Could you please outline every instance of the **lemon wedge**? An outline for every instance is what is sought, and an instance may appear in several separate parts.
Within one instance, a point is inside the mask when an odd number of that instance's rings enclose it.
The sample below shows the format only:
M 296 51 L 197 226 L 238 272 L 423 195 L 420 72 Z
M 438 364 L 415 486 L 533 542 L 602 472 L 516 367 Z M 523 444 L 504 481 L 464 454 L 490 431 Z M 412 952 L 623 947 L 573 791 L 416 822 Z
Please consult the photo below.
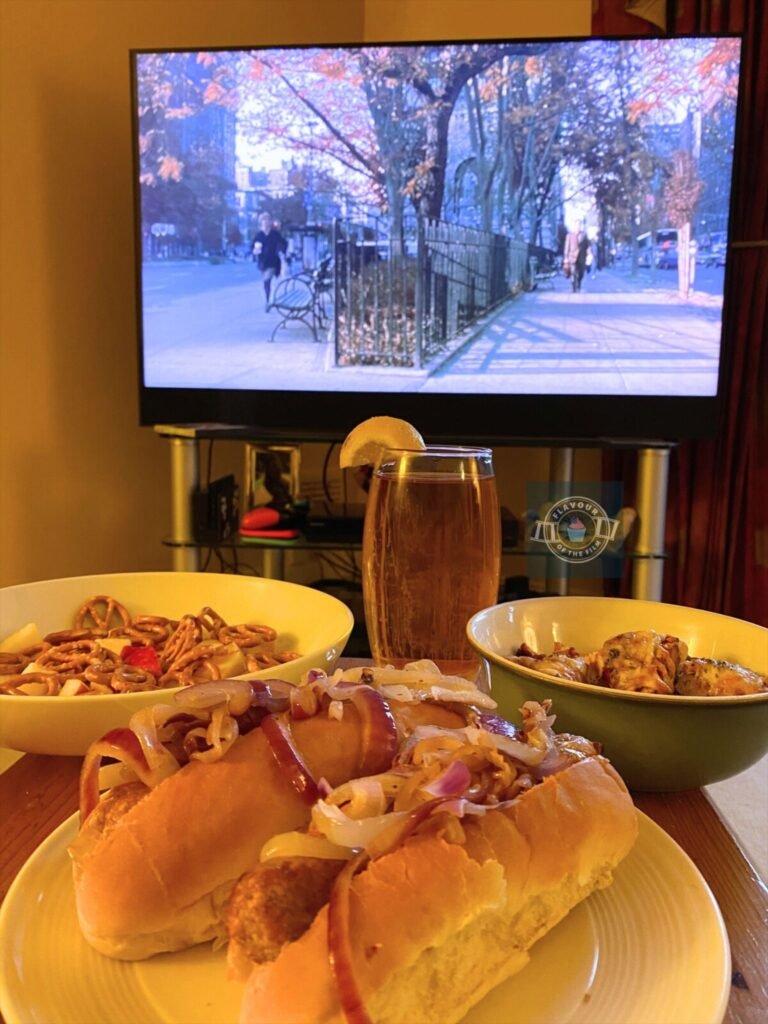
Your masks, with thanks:
M 339 459 L 340 468 L 344 469 L 364 465 L 375 465 L 382 450 L 389 448 L 412 450 L 424 450 L 426 446 L 421 434 L 408 422 L 394 417 L 384 416 L 376 416 L 365 420 L 353 428 L 342 444 Z

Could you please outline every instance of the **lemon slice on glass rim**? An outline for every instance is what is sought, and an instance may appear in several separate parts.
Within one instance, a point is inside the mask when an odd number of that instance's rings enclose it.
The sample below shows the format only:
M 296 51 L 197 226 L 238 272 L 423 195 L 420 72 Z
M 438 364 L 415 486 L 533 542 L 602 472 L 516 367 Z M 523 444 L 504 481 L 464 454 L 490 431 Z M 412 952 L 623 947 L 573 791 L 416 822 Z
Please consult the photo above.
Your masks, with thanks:
M 389 448 L 412 450 L 416 451 L 425 449 L 426 445 L 420 433 L 408 421 L 388 416 L 375 416 L 361 422 L 352 429 L 344 441 L 340 450 L 339 463 L 341 470 L 364 465 L 375 465 L 382 451 Z

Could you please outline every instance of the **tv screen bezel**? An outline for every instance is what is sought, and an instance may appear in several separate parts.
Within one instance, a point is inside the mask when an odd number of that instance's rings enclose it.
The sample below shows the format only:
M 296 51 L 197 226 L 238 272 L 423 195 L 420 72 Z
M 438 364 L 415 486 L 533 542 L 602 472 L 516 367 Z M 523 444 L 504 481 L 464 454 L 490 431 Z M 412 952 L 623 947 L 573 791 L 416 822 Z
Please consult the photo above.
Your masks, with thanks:
M 732 259 L 725 260 L 718 391 L 712 396 L 642 396 L 550 394 L 418 394 L 383 392 L 348 392 L 147 387 L 144 382 L 142 291 L 141 197 L 139 182 L 137 59 L 141 54 L 256 51 L 281 49 L 300 50 L 321 47 L 345 49 L 360 46 L 416 46 L 504 42 L 545 43 L 640 41 L 655 38 L 734 38 L 743 42 L 742 32 L 703 32 L 674 36 L 652 37 L 639 35 L 544 37 L 506 37 L 348 42 L 328 42 L 180 47 L 136 48 L 129 50 L 134 247 L 134 274 L 139 382 L 139 424 L 152 427 L 165 424 L 224 425 L 250 429 L 261 438 L 298 442 L 342 440 L 354 424 L 372 415 L 391 415 L 413 422 L 429 439 L 509 444 L 551 440 L 592 443 L 642 439 L 671 442 L 715 437 L 719 430 L 730 351 L 727 334 L 731 304 L 735 303 Z M 742 109 L 743 79 L 740 74 L 735 117 L 734 146 L 729 203 L 729 246 L 734 213 Z

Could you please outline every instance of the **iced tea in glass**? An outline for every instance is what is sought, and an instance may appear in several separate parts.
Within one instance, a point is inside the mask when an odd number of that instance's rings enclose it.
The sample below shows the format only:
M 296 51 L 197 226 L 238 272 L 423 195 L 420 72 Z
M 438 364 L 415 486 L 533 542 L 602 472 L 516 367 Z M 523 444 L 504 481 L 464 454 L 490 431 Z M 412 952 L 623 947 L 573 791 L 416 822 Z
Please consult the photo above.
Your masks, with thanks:
M 426 657 L 436 662 L 444 673 L 476 678 L 480 662 L 466 639 L 465 627 L 472 614 L 497 602 L 501 552 L 500 515 L 490 449 L 455 447 L 428 447 L 421 451 L 385 449 L 373 472 L 366 508 L 363 549 L 363 588 L 366 622 L 372 656 L 376 664 L 400 666 Z

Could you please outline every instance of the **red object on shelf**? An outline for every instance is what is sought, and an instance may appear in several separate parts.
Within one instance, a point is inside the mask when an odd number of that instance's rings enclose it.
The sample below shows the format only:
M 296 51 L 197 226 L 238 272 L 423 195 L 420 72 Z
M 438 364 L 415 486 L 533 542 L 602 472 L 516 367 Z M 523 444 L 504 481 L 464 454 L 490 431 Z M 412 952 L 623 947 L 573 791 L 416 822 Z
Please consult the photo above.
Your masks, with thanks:
M 240 534 L 244 537 L 263 538 L 270 539 L 268 538 L 286 540 L 299 538 L 300 534 L 299 530 L 293 528 L 271 529 L 249 529 L 241 527 Z
M 281 514 L 277 509 L 266 506 L 261 506 L 250 510 L 243 515 L 241 521 L 241 530 L 258 530 L 269 529 L 279 525 L 281 521 Z

